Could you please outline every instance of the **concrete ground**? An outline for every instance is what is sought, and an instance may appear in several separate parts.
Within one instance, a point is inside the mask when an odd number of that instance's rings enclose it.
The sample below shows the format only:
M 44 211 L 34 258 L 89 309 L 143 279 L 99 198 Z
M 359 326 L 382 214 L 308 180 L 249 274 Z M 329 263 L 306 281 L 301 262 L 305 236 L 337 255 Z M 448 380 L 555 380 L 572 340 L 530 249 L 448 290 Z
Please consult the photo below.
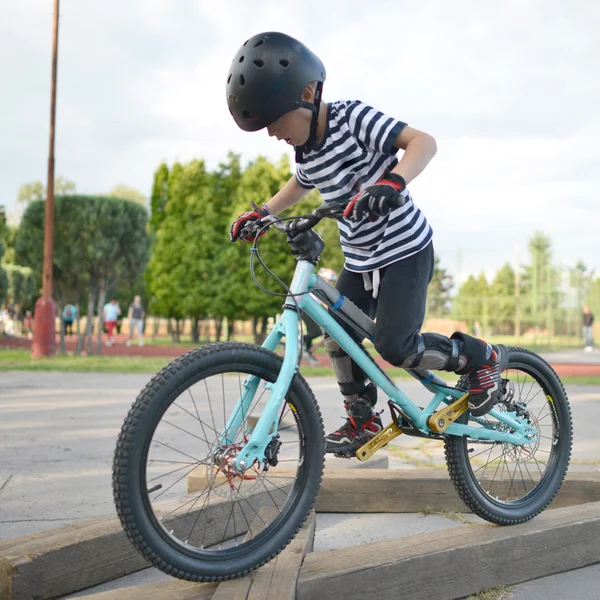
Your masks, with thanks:
M 572 349 L 556 352 L 543 353 L 543 358 L 551 364 L 568 364 L 591 365 L 596 365 L 600 364 L 600 348 L 594 348 L 592 352 L 587 352 L 582 348 L 580 349 Z
M 129 407 L 151 375 L 9 372 L 0 374 L 0 541 L 55 527 L 81 519 L 114 512 L 110 477 L 115 440 Z M 337 515 L 319 515 L 315 550 L 319 550 L 461 525 L 438 515 Z M 600 440 L 595 427 L 600 420 L 600 386 L 568 386 L 575 424 L 575 438 L 572 468 L 600 469 Z M 600 565 L 515 587 L 517 599 L 578 597 L 582 600 L 596 598 L 600 580 Z M 336 383 L 329 378 L 309 378 L 309 382 L 319 401 L 327 430 L 338 428 L 343 411 Z M 398 439 L 391 466 L 413 468 L 425 459 L 443 466 L 437 447 L 424 446 L 418 438 Z M 415 381 L 401 381 L 404 390 L 418 402 L 425 402 L 429 394 Z M 120 580 L 119 585 L 133 581 L 149 581 L 163 575 L 149 570 Z

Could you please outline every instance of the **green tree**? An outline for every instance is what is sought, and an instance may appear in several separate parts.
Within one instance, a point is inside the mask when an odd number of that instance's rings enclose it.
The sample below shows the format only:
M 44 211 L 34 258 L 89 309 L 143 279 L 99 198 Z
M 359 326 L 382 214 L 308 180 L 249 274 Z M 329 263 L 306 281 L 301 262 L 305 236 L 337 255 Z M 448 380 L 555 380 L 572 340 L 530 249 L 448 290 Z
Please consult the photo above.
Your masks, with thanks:
M 170 174 L 166 163 L 162 162 L 155 172 L 150 201 L 150 208 L 151 212 L 150 223 L 150 227 L 153 231 L 157 230 L 164 216 L 169 196 L 169 180 Z
M 144 207 L 130 201 L 117 198 L 96 198 L 89 198 L 96 207 L 96 227 L 89 250 L 91 255 L 90 270 L 90 285 L 97 281 L 98 299 L 98 317 L 99 321 L 97 341 L 97 351 L 100 355 L 102 351 L 101 338 L 103 322 L 103 310 L 108 290 L 118 287 L 121 281 L 130 281 L 137 278 L 145 269 L 149 256 L 150 243 L 147 231 L 148 213 Z
M 0 205 L 0 244 L 4 240 L 8 234 L 9 229 L 7 219 L 5 206 Z
M 20 186 L 17 195 L 17 202 L 28 204 L 36 200 L 43 200 L 45 197 L 45 185 L 40 181 L 34 181 L 36 182 L 26 183 Z
M 170 173 L 168 185 L 169 197 L 158 229 L 149 270 L 149 278 L 153 301 L 153 311 L 175 319 L 174 340 L 179 341 L 179 321 L 188 315 L 194 320 L 193 337 L 197 342 L 197 322 L 207 316 L 210 297 L 207 275 L 207 259 L 210 254 L 210 230 L 206 225 L 213 215 L 212 193 L 213 187 L 211 174 L 207 172 L 203 161 L 196 160 L 186 165 L 175 164 Z
M 248 265 L 250 254 L 248 244 L 236 243 L 226 248 L 223 257 L 224 263 L 231 266 L 223 274 L 221 292 L 218 300 L 228 319 L 252 319 L 255 341 L 260 342 L 265 337 L 268 318 L 273 316 L 281 310 L 282 298 L 267 294 L 258 288 L 253 281 Z M 260 206 L 274 196 L 292 176 L 288 157 L 283 157 L 277 164 L 273 164 L 263 157 L 259 157 L 243 172 L 238 190 L 238 200 L 234 210 L 230 214 L 230 222 L 241 213 L 250 209 L 252 202 Z M 285 237 L 275 232 L 270 232 L 260 240 L 259 250 L 263 260 L 274 274 L 285 283 L 290 282 L 295 266 L 295 261 Z M 285 293 L 285 289 L 278 284 L 254 260 L 257 279 L 262 286 L 280 294 Z M 314 209 L 319 204 L 318 197 L 312 196 L 305 199 L 282 216 L 290 216 L 304 214 Z
M 489 295 L 490 323 L 496 333 L 513 334 L 516 309 L 515 282 L 515 273 L 510 263 L 506 263 L 496 274 L 490 286 Z
M 466 322 L 470 331 L 474 331 L 476 322 L 483 326 L 485 334 L 487 314 L 488 286 L 485 276 L 482 272 L 477 279 L 472 275 L 461 285 L 454 303 L 453 304 L 453 314 L 455 318 Z
M 562 296 L 560 288 L 560 276 L 558 272 L 552 265 L 552 243 L 549 237 L 537 230 L 528 243 L 531 264 L 524 267 L 524 273 L 520 292 L 522 300 L 523 311 L 535 334 L 540 327 L 545 327 L 549 338 L 555 333 L 555 317 L 562 302 Z
M 96 301 L 102 307 L 107 290 L 117 287 L 120 281 L 136 279 L 142 272 L 147 261 L 149 241 L 146 229 L 147 212 L 143 207 L 126 200 L 103 197 L 83 196 L 56 196 L 53 267 L 54 294 L 61 315 L 64 302 L 76 298 L 75 305 L 86 295 L 88 299 L 87 309 L 88 323 L 84 337 L 78 339 L 78 353 L 82 348 L 85 337 L 89 337 L 89 352 L 92 352 L 91 329 Z M 20 225 L 16 245 L 16 253 L 19 263 L 31 267 L 40 278 L 42 268 L 44 220 L 44 201 L 34 201 L 27 208 Z M 100 311 L 100 331 L 102 324 Z
M 4 267 L 7 278 L 8 288 L 6 296 L 8 301 L 19 305 L 22 311 L 33 309 L 33 301 L 36 291 L 36 284 L 32 269 L 18 265 L 4 264 Z
M 24 184 L 19 187 L 17 198 L 17 202 L 27 204 L 36 200 L 44 200 L 46 197 L 46 187 L 40 180 Z M 54 192 L 55 196 L 60 195 L 64 195 L 75 194 L 76 190 L 76 184 L 70 180 L 60 176 L 55 179 L 54 186 Z
M 138 191 L 133 188 L 123 184 L 121 184 L 116 186 L 109 192 L 108 196 L 116 198 L 120 198 L 134 202 L 143 206 L 147 205 L 148 200 L 142 193 Z
M 1 239 L 0 242 L 0 305 L 3 304 L 8 291 L 8 278 L 6 273 L 2 266 L 2 260 L 4 253 L 4 247 Z
M 589 291 L 586 300 L 589 305 L 591 310 L 594 315 L 598 315 L 598 318 L 600 318 L 600 277 L 596 277 L 595 280 L 592 275 L 590 278 L 591 280 Z

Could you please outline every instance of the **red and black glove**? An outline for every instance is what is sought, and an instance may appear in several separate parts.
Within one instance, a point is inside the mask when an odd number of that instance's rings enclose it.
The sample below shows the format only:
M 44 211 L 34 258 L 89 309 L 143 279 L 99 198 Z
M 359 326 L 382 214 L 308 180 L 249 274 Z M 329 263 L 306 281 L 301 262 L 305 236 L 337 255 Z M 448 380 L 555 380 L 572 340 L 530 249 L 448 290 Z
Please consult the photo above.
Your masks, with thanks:
M 234 242 L 240 239 L 243 241 L 255 242 L 255 236 L 244 231 L 244 227 L 246 223 L 260 219 L 270 214 L 269 210 L 264 204 L 260 209 L 255 205 L 255 210 L 246 212 L 240 215 L 232 224 L 230 228 L 230 241 Z M 258 237 L 261 237 L 266 234 L 268 227 L 261 231 Z
M 401 194 L 406 189 L 406 184 L 403 177 L 391 172 L 390 171 L 374 184 L 365 188 L 349 202 L 344 211 L 344 217 L 349 218 L 354 221 L 360 221 L 366 214 L 372 220 L 388 215 L 391 210 L 398 207 L 403 206 L 406 200 Z

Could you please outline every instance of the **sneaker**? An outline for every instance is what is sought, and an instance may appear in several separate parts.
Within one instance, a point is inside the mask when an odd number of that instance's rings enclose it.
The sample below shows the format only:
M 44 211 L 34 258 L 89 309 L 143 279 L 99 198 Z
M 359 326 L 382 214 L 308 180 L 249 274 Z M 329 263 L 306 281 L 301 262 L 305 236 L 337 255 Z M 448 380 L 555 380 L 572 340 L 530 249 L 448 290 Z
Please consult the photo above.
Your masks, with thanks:
M 502 399 L 503 389 L 501 374 L 507 367 L 508 363 L 508 352 L 505 346 L 500 345 L 496 346 L 492 346 L 492 350 L 489 364 L 484 365 L 478 369 L 474 369 L 468 374 L 469 382 L 469 408 L 472 415 L 477 417 L 482 416 L 491 410 L 494 405 Z
M 361 396 L 357 400 L 344 405 L 348 416 L 345 423 L 337 430 L 326 436 L 326 452 L 344 456 L 352 454 L 376 435 L 384 428 L 380 416 L 374 411 L 370 396 L 377 392 L 374 384 L 369 384 Z

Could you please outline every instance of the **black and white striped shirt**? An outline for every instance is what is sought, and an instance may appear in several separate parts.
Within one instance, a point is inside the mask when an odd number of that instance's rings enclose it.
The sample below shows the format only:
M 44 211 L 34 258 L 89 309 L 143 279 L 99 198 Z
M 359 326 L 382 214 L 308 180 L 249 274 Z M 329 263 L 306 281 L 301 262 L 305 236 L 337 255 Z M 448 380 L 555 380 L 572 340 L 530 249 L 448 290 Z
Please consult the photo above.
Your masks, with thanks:
M 345 204 L 364 188 L 376 182 L 389 169 L 393 168 L 398 162 L 393 144 L 398 134 L 407 124 L 394 119 L 359 101 L 339 101 L 328 104 L 327 125 L 323 141 L 307 154 L 303 154 L 296 168 L 296 179 L 301 186 L 307 189 L 318 188 L 325 201 Z M 415 205 L 406 189 L 403 193 L 408 200 L 404 206 L 393 210 L 388 216 L 372 222 L 366 217 L 356 223 L 344 218 L 338 220 L 342 249 L 346 259 L 345 268 L 355 272 L 365 272 L 377 270 L 415 254 L 427 246 L 432 240 L 432 230 L 422 212 Z

